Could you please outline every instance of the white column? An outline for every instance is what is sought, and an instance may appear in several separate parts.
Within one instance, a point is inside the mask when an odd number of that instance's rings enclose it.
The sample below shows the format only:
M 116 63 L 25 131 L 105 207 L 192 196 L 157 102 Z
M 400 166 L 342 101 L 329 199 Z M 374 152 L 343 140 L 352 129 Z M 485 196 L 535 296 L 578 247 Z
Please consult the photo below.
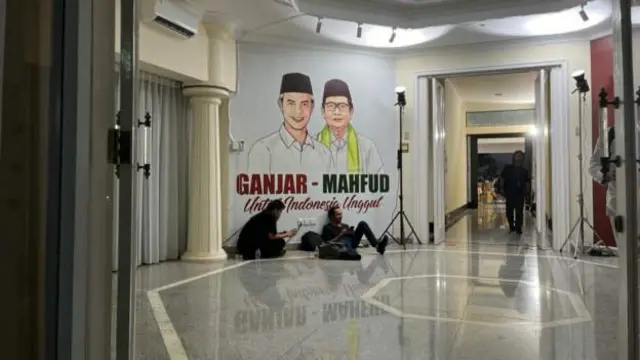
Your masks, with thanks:
M 189 173 L 188 237 L 187 251 L 182 256 L 182 260 L 217 260 L 226 259 L 226 254 L 222 248 L 222 211 L 220 137 L 219 130 L 220 116 L 219 111 L 222 100 L 228 97 L 228 92 L 219 88 L 207 85 L 197 85 L 184 88 L 184 95 L 190 98 L 190 104 L 192 112 L 192 131 Z

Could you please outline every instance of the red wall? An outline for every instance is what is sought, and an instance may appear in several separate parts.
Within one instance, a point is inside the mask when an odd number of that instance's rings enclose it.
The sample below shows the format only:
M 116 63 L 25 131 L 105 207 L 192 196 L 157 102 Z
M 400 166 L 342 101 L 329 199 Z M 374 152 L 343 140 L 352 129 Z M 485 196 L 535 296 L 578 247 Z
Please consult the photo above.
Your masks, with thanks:
M 598 93 L 603 86 L 609 94 L 613 94 L 613 42 L 611 36 L 608 36 L 591 41 L 590 45 L 591 65 L 591 88 L 592 108 L 593 112 L 592 117 L 592 129 L 593 137 L 592 148 L 594 147 L 598 136 L 600 127 L 598 121 L 598 114 L 599 110 L 598 99 Z M 594 225 L 597 232 L 609 246 L 614 244 L 614 239 L 609 219 L 606 215 L 606 195 L 605 188 L 601 185 L 594 182 L 593 187 L 593 201 Z M 609 125 L 613 125 L 613 109 L 609 109 L 608 119 Z

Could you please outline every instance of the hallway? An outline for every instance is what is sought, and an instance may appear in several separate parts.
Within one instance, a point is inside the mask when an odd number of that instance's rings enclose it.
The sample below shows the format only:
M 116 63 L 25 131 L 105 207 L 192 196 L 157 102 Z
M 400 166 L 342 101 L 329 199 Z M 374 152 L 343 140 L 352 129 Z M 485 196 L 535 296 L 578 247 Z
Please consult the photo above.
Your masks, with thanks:
M 529 231 L 521 238 L 511 236 L 504 230 L 485 226 L 487 213 L 472 213 L 448 230 L 446 244 L 409 249 L 405 252 L 393 247 L 382 257 L 373 254 L 373 249 L 364 249 L 362 262 L 318 261 L 303 253 L 294 253 L 282 260 L 243 263 L 232 260 L 225 264 L 191 264 L 172 262 L 139 269 L 137 306 L 137 350 L 139 359 L 281 360 L 352 359 L 409 360 L 430 359 L 542 360 L 561 359 L 611 359 L 616 357 L 617 301 L 617 259 L 587 259 L 579 261 L 537 248 Z M 490 220 L 499 225 L 501 215 L 493 214 Z

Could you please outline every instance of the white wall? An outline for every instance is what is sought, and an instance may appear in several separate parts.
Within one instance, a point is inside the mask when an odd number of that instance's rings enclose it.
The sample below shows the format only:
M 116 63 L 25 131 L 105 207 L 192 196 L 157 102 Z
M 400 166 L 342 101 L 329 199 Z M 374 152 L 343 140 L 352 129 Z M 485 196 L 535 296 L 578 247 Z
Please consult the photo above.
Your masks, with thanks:
M 407 87 L 407 115 L 406 124 L 410 126 L 414 113 L 415 76 L 417 72 L 434 71 L 453 71 L 465 69 L 495 66 L 503 64 L 517 64 L 554 61 L 566 61 L 570 73 L 579 69 L 585 69 L 588 78 L 590 74 L 590 50 L 588 41 L 527 45 L 521 44 L 514 45 L 484 44 L 461 46 L 426 50 L 423 54 L 407 55 L 399 57 L 396 63 L 397 82 Z M 414 208 L 414 198 L 411 194 L 412 188 L 411 162 L 407 155 L 406 180 L 405 184 L 407 204 L 407 209 L 410 215 Z M 572 96 L 569 100 L 570 110 L 570 134 L 574 134 L 573 129 L 578 125 L 578 105 Z M 585 205 L 590 209 L 592 202 L 591 182 L 585 186 Z M 571 136 L 570 147 L 572 152 L 577 153 L 579 145 L 577 137 Z M 570 162 L 570 174 L 578 174 L 579 163 L 572 158 Z M 587 116 L 585 123 L 590 124 L 591 102 L 587 101 L 584 111 Z M 578 204 L 572 201 L 571 220 L 578 216 Z M 575 199 L 579 189 L 572 182 L 571 187 L 571 198 Z M 573 80 L 568 76 L 569 90 L 575 87 Z M 586 128 L 587 142 L 591 137 L 591 127 Z
M 196 36 L 190 39 L 183 39 L 173 35 L 169 32 L 158 29 L 149 24 L 143 23 L 139 29 L 139 57 L 141 68 L 147 71 L 182 81 L 208 81 L 208 43 L 209 39 L 204 27 L 200 27 Z M 116 53 L 120 52 L 120 1 L 116 1 L 115 27 Z
M 466 123 L 466 106 L 454 87 L 449 80 L 445 80 L 445 142 L 447 171 L 445 175 L 445 189 L 446 195 L 445 208 L 445 212 L 449 212 L 461 207 L 468 202 L 467 195 L 468 179 L 467 175 L 467 135 L 465 131 Z
M 247 158 L 253 143 L 271 133 L 277 131 L 283 122 L 283 116 L 278 106 L 278 98 L 282 75 L 291 72 L 302 72 L 311 78 L 315 100 L 315 106 L 309 124 L 310 133 L 316 135 L 325 124 L 321 109 L 323 88 L 326 81 L 335 78 L 343 79 L 349 84 L 354 106 L 354 114 L 351 122 L 357 133 L 364 136 L 373 142 L 383 162 L 383 171 L 390 175 L 391 182 L 390 191 L 385 194 L 357 194 L 357 198 L 373 200 L 383 196 L 381 206 L 361 214 L 354 210 L 345 212 L 345 221 L 354 225 L 360 220 L 367 220 L 376 232 L 382 231 L 390 219 L 396 203 L 397 176 L 396 163 L 398 114 L 395 107 L 395 63 L 394 59 L 358 53 L 319 50 L 247 43 L 241 43 L 239 57 L 239 83 L 238 94 L 230 101 L 230 129 L 234 138 L 245 141 L 245 151 L 230 153 L 229 158 L 229 235 L 242 226 L 251 214 L 243 209 L 247 201 L 253 199 L 256 195 L 238 195 L 235 187 L 237 174 L 249 172 Z M 326 219 L 326 210 L 318 211 L 294 211 L 284 214 L 279 223 L 279 228 L 284 229 L 295 227 L 297 218 L 316 218 L 319 227 Z M 297 202 L 309 197 L 314 200 L 335 198 L 341 204 L 353 194 L 324 194 L 310 186 L 309 193 L 294 196 Z M 318 189 L 322 189 L 322 178 L 317 169 L 306 169 L 302 171 L 309 174 L 309 181 L 319 181 Z M 271 160 L 281 164 L 288 164 L 292 159 L 283 157 Z M 261 195 L 261 198 L 274 199 L 288 196 Z M 300 234 L 314 228 L 301 229 Z M 336 169 L 340 173 L 346 173 L 343 169 Z
M 525 138 L 491 138 L 487 139 L 478 139 L 478 154 L 510 153 L 517 151 L 525 151 Z

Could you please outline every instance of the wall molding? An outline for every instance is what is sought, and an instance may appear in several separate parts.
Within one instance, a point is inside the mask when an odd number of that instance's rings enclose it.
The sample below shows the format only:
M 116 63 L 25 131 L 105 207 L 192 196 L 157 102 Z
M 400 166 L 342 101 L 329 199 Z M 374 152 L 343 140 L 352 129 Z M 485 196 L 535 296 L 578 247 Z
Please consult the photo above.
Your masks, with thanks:
M 480 50 L 484 51 L 501 49 L 506 46 L 523 46 L 586 42 L 599 37 L 604 36 L 602 30 L 596 33 L 559 35 L 551 36 L 520 38 L 501 40 L 491 40 L 468 43 L 449 44 L 445 45 L 434 43 L 427 43 L 405 48 L 367 48 L 359 46 L 339 43 L 328 40 L 323 40 L 311 43 L 280 36 L 252 33 L 248 37 L 237 40 L 242 43 L 252 43 L 319 50 L 333 52 L 340 52 L 398 59 L 430 55 L 434 52 L 443 52 L 455 50 Z
M 241 39 L 237 41 L 241 44 L 245 43 L 274 46 L 282 48 L 289 48 L 302 49 L 326 52 L 339 52 L 347 54 L 353 54 L 371 56 L 394 60 L 396 59 L 397 55 L 393 50 L 398 50 L 396 49 L 388 49 L 392 51 L 381 50 L 381 49 L 357 47 L 345 44 L 332 43 L 328 42 L 325 44 L 319 42 L 317 43 L 307 43 L 288 38 L 271 35 L 255 34 L 251 34 L 251 38 Z

